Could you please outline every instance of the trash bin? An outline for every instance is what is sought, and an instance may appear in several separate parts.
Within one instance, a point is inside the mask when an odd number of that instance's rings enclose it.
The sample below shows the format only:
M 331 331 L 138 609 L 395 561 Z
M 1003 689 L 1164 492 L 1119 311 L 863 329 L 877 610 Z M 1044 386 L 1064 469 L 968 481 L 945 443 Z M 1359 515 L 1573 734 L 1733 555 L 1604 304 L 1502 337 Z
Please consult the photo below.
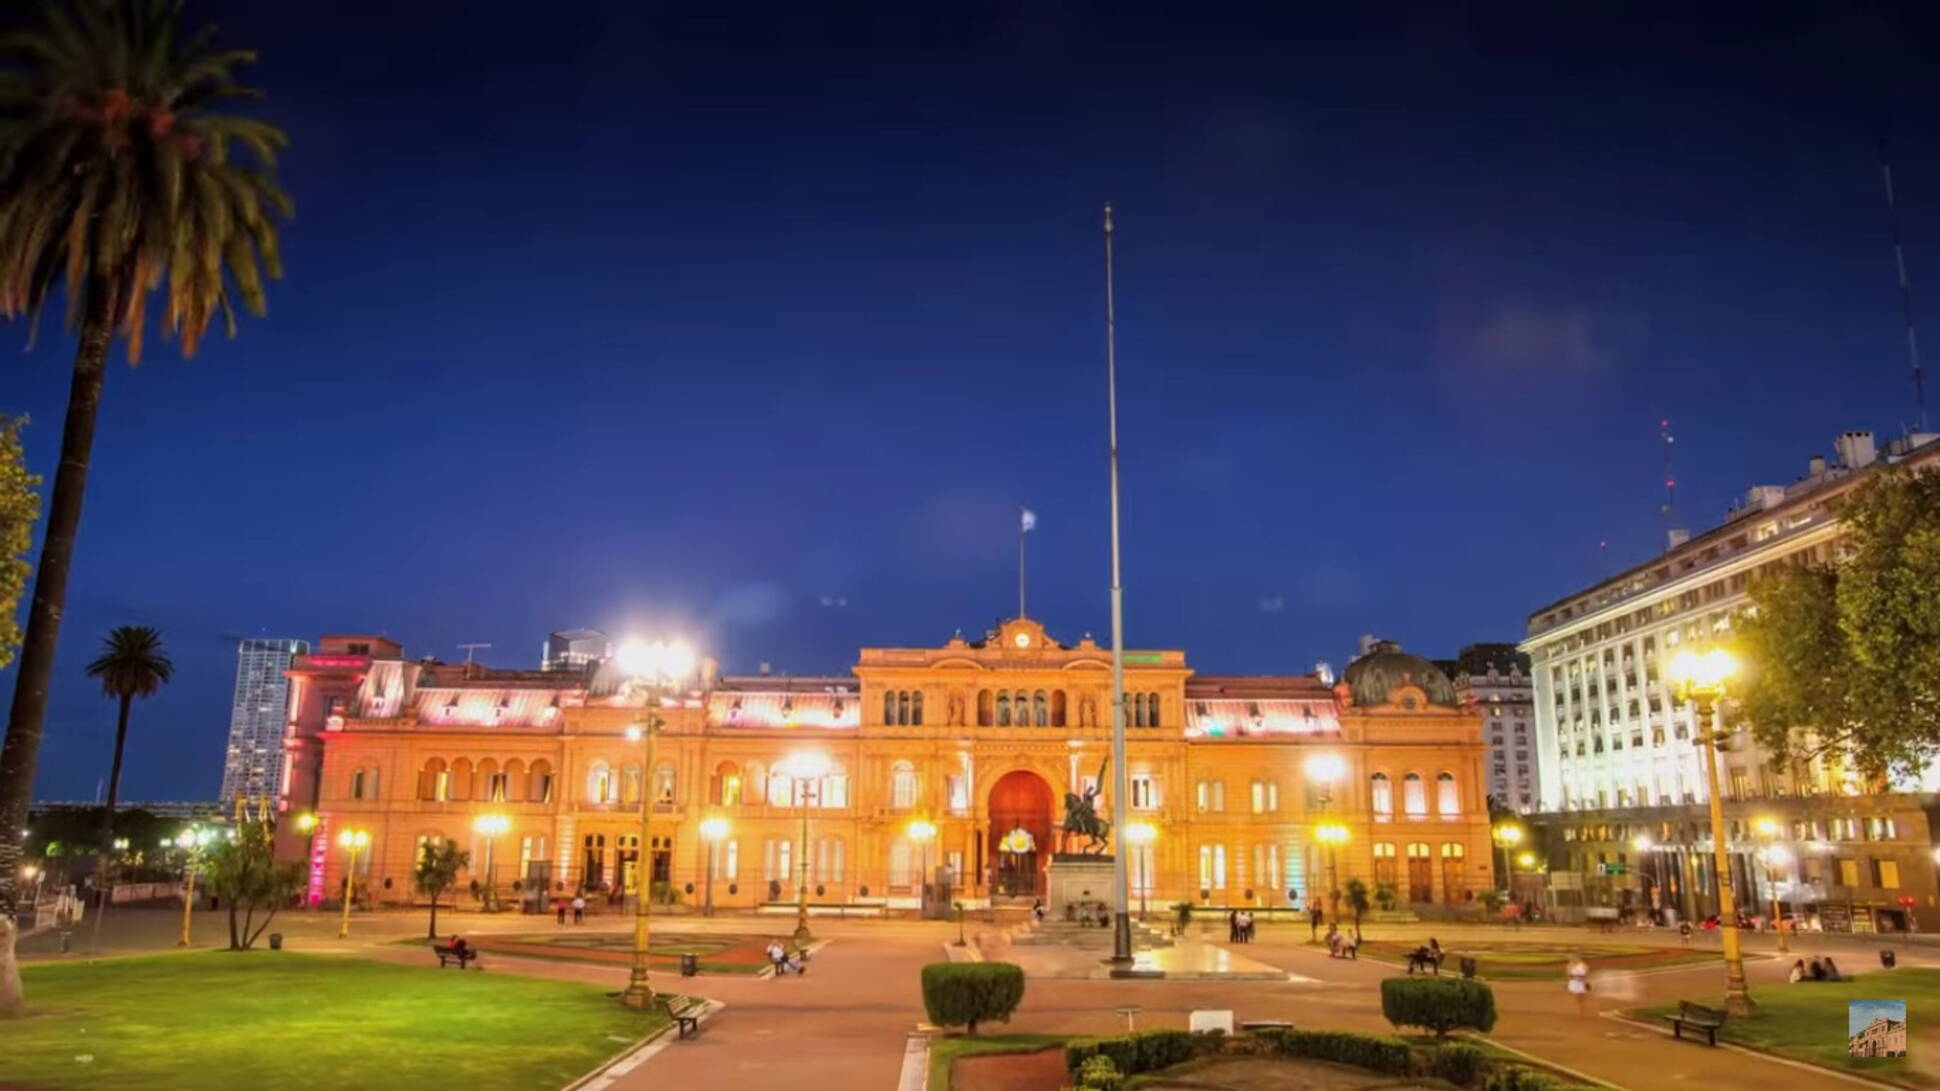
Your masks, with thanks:
M 698 957 L 696 953 L 683 953 L 680 957 L 680 974 L 684 977 L 691 977 L 698 974 Z
M 1881 949 L 1878 953 L 1880 962 L 1883 968 L 1891 969 L 1895 967 L 1897 957 L 1896 952 L 1890 949 Z
M 1464 979 L 1473 979 L 1476 975 L 1477 963 L 1474 957 L 1464 956 L 1459 959 L 1460 970 Z
M 281 950 L 283 943 L 283 935 L 280 933 L 271 933 L 269 936 L 269 946 L 271 950 Z

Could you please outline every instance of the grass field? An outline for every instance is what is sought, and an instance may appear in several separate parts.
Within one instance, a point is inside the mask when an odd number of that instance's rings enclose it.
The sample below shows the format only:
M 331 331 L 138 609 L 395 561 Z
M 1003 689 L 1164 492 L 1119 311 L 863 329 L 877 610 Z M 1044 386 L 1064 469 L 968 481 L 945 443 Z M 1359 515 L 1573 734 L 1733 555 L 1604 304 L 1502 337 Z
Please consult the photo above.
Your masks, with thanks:
M 1940 970 L 1902 968 L 1863 974 L 1837 983 L 1805 983 L 1758 989 L 1752 994 L 1760 1013 L 1750 1019 L 1729 1018 L 1718 1036 L 1723 1041 L 1914 1086 L 1940 1086 Z M 1907 1001 L 1908 1058 L 1852 1058 L 1847 1055 L 1847 1005 L 1850 1000 L 1899 999 Z M 1676 1012 L 1675 1004 L 1636 1009 L 1628 1014 L 1661 1024 L 1661 1016 Z M 1720 1007 L 1722 996 L 1693 996 L 1692 1001 Z
M 1594 973 L 1644 970 L 1719 961 L 1717 953 L 1673 947 L 1605 943 L 1559 944 L 1505 943 L 1447 944 L 1443 973 L 1459 972 L 1459 959 L 1464 956 L 1476 957 L 1479 976 L 1493 980 L 1561 980 L 1570 957 L 1581 953 Z M 1405 966 L 1417 943 L 1369 940 L 1360 945 L 1360 957 Z
M 0 1084 L 50 1091 L 61 1089 L 174 1091 L 222 1086 L 348 1091 L 379 1087 L 455 1086 L 482 1091 L 551 1091 L 582 1075 L 666 1021 L 664 1014 L 630 1012 L 596 987 L 500 974 L 425 969 L 346 958 L 263 951 L 240 953 L 222 951 L 76 962 L 30 963 L 22 968 L 32 1012 L 25 1019 L 6 1024 L 0 1055 Z

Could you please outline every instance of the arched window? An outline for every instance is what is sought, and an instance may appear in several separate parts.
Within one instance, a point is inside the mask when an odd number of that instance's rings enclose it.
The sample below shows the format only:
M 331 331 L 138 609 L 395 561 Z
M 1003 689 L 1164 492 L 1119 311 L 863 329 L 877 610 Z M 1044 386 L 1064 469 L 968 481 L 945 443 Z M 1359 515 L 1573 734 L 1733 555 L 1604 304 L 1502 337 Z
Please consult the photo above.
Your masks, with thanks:
M 735 806 L 741 802 L 742 794 L 742 776 L 739 766 L 730 760 L 719 764 L 715 770 L 710 788 L 710 801 L 716 805 Z
M 1443 859 L 1465 859 L 1465 846 L 1459 842 L 1447 842 L 1442 845 L 1441 854 Z
M 887 725 L 893 725 L 897 723 L 897 695 L 895 691 L 885 691 L 884 700 L 883 723 Z
M 674 801 L 676 785 L 676 774 L 674 766 L 670 764 L 662 764 L 655 771 L 652 789 L 654 803 L 670 803 Z
M 366 785 L 368 772 L 365 768 L 360 766 L 352 771 L 350 776 L 348 794 L 351 799 L 360 800 L 365 798 Z
M 586 797 L 589 802 L 598 803 L 606 802 L 614 791 L 614 777 L 610 767 L 605 761 L 597 761 L 589 768 L 586 786 Z
M 526 795 L 527 800 L 540 803 L 551 803 L 553 798 L 554 776 L 552 768 L 547 759 L 536 759 L 531 765 L 528 775 L 528 789 Z
M 1049 726 L 1049 705 L 1047 692 L 1040 690 L 1035 692 L 1033 705 L 1034 709 L 1034 722 L 1036 726 L 1042 727 Z
M 977 700 L 977 717 L 976 721 L 978 726 L 992 726 L 994 722 L 994 705 L 992 691 L 988 689 L 983 689 L 978 691 Z
M 784 807 L 796 805 L 794 791 L 795 787 L 793 778 L 778 765 L 769 772 L 767 783 L 767 801 L 770 806 Z
M 1387 885 L 1392 887 L 1397 878 L 1396 847 L 1392 842 L 1378 842 L 1373 845 L 1374 879 L 1377 885 Z
M 911 699 L 912 711 L 911 724 L 918 726 L 923 725 L 923 694 L 921 690 L 913 692 Z
M 504 802 L 506 794 L 506 781 L 496 759 L 488 758 L 478 762 L 477 775 L 480 799 L 492 802 Z
M 640 766 L 628 763 L 623 768 L 617 792 L 617 801 L 631 805 L 641 802 L 642 778 L 642 770 Z
M 440 758 L 432 758 L 427 761 L 420 771 L 418 797 L 422 801 L 442 801 L 447 798 L 449 775 L 444 761 Z
M 1063 727 L 1067 725 L 1067 700 L 1065 691 L 1061 689 L 1051 692 L 1051 727 Z
M 893 808 L 901 810 L 913 809 L 917 804 L 919 793 L 919 779 L 913 764 L 907 761 L 898 761 L 893 764 L 891 771 L 891 804 Z
M 518 802 L 526 800 L 527 784 L 527 771 L 523 761 L 515 758 L 507 761 L 503 771 L 507 784 L 505 799 L 511 802 Z
M 896 721 L 899 725 L 909 725 L 911 721 L 911 699 L 908 691 L 901 691 L 898 695 L 898 717 Z
M 1393 798 L 1391 781 L 1385 773 L 1377 772 L 1371 776 L 1371 791 L 1372 809 L 1377 821 L 1383 821 L 1391 819 L 1393 812 Z
M 1160 710 L 1159 695 L 1155 693 L 1147 693 L 1147 726 L 1154 727 L 1160 727 Z
M 1452 818 L 1460 815 L 1460 801 L 1457 781 L 1452 773 L 1444 771 L 1437 776 L 1437 812 L 1445 818 Z
M 1409 772 L 1404 777 L 1403 805 L 1405 813 L 1412 818 L 1425 816 L 1427 812 L 1427 803 L 1424 783 L 1419 773 Z
M 1008 691 L 998 691 L 996 699 L 996 726 L 1011 726 L 1011 702 Z
M 448 799 L 456 801 L 466 801 L 473 798 L 473 767 L 469 759 L 461 758 L 452 762 Z

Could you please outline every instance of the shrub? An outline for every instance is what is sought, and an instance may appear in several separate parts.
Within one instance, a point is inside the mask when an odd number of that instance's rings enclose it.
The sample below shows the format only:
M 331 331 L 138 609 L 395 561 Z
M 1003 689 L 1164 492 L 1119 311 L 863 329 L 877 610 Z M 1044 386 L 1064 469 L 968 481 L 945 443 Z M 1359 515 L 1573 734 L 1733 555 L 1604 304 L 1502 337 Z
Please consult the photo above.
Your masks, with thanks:
M 1078 1087 L 1086 1091 L 1119 1091 L 1124 1082 L 1124 1077 L 1108 1057 L 1101 1055 L 1095 1055 L 1086 1059 L 1078 1074 Z
M 1498 1066 L 1488 1076 L 1481 1086 L 1480 1091 L 1596 1091 L 1592 1086 L 1564 1080 L 1549 1074 L 1525 1068 L 1509 1066 Z
M 1219 1033 L 1197 1034 L 1182 1030 L 1157 1030 L 1124 1035 L 1076 1040 L 1066 1044 L 1066 1071 L 1081 1080 L 1085 1064 L 1098 1057 L 1107 1058 L 1117 1071 L 1126 1076 L 1161 1070 L 1204 1055 L 1220 1052 L 1224 1044 L 1224 1035 Z
M 1000 962 L 950 963 L 927 964 L 920 973 L 923 996 L 929 1020 L 941 1026 L 963 1025 L 974 1036 L 979 1022 L 991 1020 L 1007 1021 L 1021 1001 L 1024 991 L 1024 973 L 1018 965 Z
M 1494 1027 L 1496 1016 L 1492 990 L 1484 982 L 1448 977 L 1391 977 L 1383 981 L 1381 990 L 1383 1015 L 1392 1025 L 1423 1027 L 1442 1037 L 1455 1028 L 1470 1028 L 1486 1033 Z
M 1308 1031 L 1273 1029 L 1253 1032 L 1255 1036 L 1271 1042 L 1276 1053 L 1286 1056 L 1331 1061 L 1391 1075 L 1412 1075 L 1412 1050 L 1407 1042 L 1397 1037 L 1338 1031 Z
M 1448 1081 L 1461 1087 L 1474 1087 L 1480 1085 L 1488 1066 L 1487 1055 L 1477 1046 L 1465 1043 L 1444 1043 L 1424 1051 L 1424 1074 Z

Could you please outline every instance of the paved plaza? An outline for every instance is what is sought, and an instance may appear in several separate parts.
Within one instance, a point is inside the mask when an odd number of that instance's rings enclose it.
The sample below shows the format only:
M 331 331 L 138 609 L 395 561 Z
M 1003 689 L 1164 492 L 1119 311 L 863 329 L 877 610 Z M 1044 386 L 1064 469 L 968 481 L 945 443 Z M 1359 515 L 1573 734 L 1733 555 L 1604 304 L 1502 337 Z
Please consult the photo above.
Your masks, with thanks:
M 697 1089 L 779 1085 L 807 1078 L 828 1087 L 896 1088 L 911 1034 L 924 1019 L 917 977 L 922 964 L 948 959 L 957 926 L 926 922 L 817 920 L 819 947 L 806 976 L 659 975 L 657 986 L 720 1002 L 698 1037 L 669 1043 L 607 1085 L 637 1091 L 671 1086 Z M 1004 1032 L 1117 1033 L 1126 1027 L 1118 1008 L 1136 1007 L 1139 1028 L 1184 1027 L 1194 1009 L 1230 1009 L 1240 1019 L 1285 1019 L 1303 1028 L 1390 1032 L 1380 1012 L 1379 982 L 1400 969 L 1374 960 L 1335 960 L 1309 942 L 1305 927 L 1271 922 L 1254 943 L 1230 948 L 1212 928 L 1188 936 L 1178 949 L 1191 965 L 1208 965 L 1215 953 L 1244 969 L 1270 967 L 1280 978 L 1113 981 L 1081 976 L 1032 976 L 1022 1006 Z M 1503 1045 L 1624 1088 L 1702 1087 L 1716 1091 L 1801 1086 L 1869 1086 L 1756 1054 L 1671 1041 L 1663 1032 L 1610 1018 L 1616 1010 L 1682 999 L 1715 999 L 1723 971 L 1714 963 L 1602 977 L 1588 1015 L 1573 1010 L 1561 981 L 1503 981 L 1494 985 L 1501 1017 L 1491 1038 Z M 349 940 L 337 940 L 335 915 L 297 912 L 279 916 L 275 926 L 292 949 L 349 954 L 403 964 L 428 964 L 428 953 L 398 941 L 424 933 L 423 914 L 356 915 Z M 1466 942 L 1555 944 L 1613 942 L 1679 946 L 1674 933 L 1600 935 L 1572 929 L 1388 924 L 1367 929 L 1370 937 L 1419 941 L 1431 933 L 1452 950 Z M 117 952 L 173 948 L 179 913 L 125 909 L 111 915 L 103 927 L 104 949 Z M 486 970 L 622 987 L 625 966 L 486 955 Z M 440 916 L 441 935 L 530 935 L 555 926 L 543 918 L 453 912 Z M 1795 955 L 1830 954 L 1852 973 L 1876 969 L 1879 943 L 1859 936 L 1807 936 L 1794 940 Z M 793 922 L 784 918 L 735 916 L 706 920 L 682 916 L 664 924 L 683 933 L 784 934 Z M 1770 936 L 1753 936 L 1748 967 L 1753 991 L 1789 988 Z M 969 931 L 995 959 L 1014 949 L 1024 963 L 1044 955 L 1004 944 L 1001 927 L 972 920 Z M 198 946 L 218 946 L 227 933 L 222 914 L 201 913 L 195 923 Z M 1903 965 L 1940 966 L 1940 947 L 1919 941 L 1899 957 Z M 22 943 L 31 958 L 59 958 L 56 938 L 41 932 Z M 1915 1028 L 1914 1055 L 1940 1056 L 1931 1028 Z M 582 927 L 593 932 L 622 932 L 627 918 L 610 915 Z

